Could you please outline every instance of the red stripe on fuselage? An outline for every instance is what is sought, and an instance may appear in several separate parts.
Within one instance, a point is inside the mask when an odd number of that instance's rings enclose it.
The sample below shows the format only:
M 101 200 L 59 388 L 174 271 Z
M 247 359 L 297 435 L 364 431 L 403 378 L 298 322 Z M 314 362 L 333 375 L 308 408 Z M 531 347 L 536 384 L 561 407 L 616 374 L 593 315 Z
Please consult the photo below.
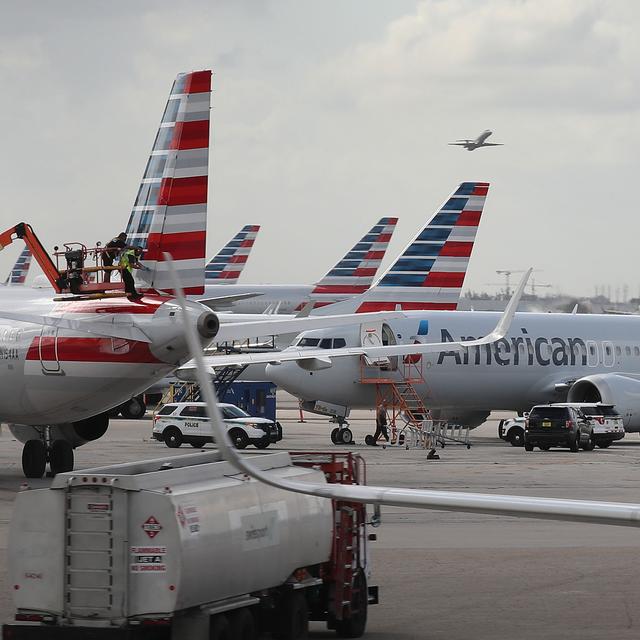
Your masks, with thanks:
M 117 363 L 156 364 L 163 363 L 152 354 L 147 343 L 117 339 L 86 337 L 58 337 L 56 346 L 56 339 L 52 337 L 35 337 L 27 352 L 26 361 L 40 361 L 40 350 L 47 361 L 55 359 L 55 353 L 57 345 L 57 361 L 62 362 Z
M 168 252 L 174 260 L 180 260 L 204 258 L 206 241 L 206 231 L 194 231 L 192 232 L 183 232 L 168 234 L 150 233 L 148 239 L 148 248 L 143 256 L 143 260 L 164 261 L 163 253 Z
M 395 302 L 391 301 L 377 302 L 372 301 L 362 303 L 356 312 L 360 313 L 382 311 L 394 311 L 398 309 L 405 311 L 416 310 L 457 310 L 457 303 L 440 303 L 418 302 Z
M 208 176 L 195 176 L 197 177 L 175 178 L 163 178 L 161 183 L 158 203 L 162 205 L 173 206 L 179 205 L 202 204 L 207 202 L 207 194 Z
M 161 304 L 167 301 L 167 297 L 145 295 L 142 299 L 134 301 L 124 298 L 114 298 L 106 300 L 97 300 L 75 301 L 65 302 L 58 305 L 52 310 L 55 312 L 78 313 L 113 314 L 117 313 L 146 314 L 151 315 L 155 313 Z

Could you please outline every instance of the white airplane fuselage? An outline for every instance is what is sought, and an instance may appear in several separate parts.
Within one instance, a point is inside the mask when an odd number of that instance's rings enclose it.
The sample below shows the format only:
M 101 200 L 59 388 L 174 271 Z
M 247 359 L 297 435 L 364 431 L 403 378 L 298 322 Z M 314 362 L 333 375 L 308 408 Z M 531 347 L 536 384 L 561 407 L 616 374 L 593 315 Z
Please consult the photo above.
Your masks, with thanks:
M 188 350 L 180 324 L 181 311 L 171 297 L 147 296 L 139 303 L 133 304 L 125 298 L 86 301 L 54 302 L 49 290 L 14 287 L 1 290 L 0 310 L 73 320 L 110 322 L 126 331 L 127 327 L 138 327 L 149 337 L 151 342 L 113 338 L 0 318 L 0 380 L 2 387 L 0 398 L 0 421 L 36 425 L 67 423 L 86 419 L 109 409 L 145 390 L 150 383 L 163 377 L 188 357 Z M 188 311 L 195 321 L 207 309 L 196 303 L 189 303 Z
M 423 357 L 420 367 L 425 380 L 415 385 L 425 404 L 448 418 L 476 426 L 493 410 L 529 410 L 533 404 L 563 400 L 574 381 L 590 377 L 582 386 L 581 393 L 592 394 L 600 388 L 600 395 L 610 393 L 606 401 L 620 397 L 618 409 L 624 416 L 626 430 L 640 430 L 640 317 L 623 316 L 518 313 L 515 318 L 507 337 L 491 345 L 458 352 L 444 352 Z M 376 395 L 374 384 L 361 383 L 362 369 L 359 357 L 334 358 L 330 367 L 313 371 L 304 370 L 294 362 L 267 365 L 266 376 L 305 402 L 321 401 L 352 408 L 374 408 Z M 398 343 L 451 341 L 477 338 L 490 332 L 496 321 L 496 313 L 431 311 L 427 312 L 408 312 L 409 318 L 388 323 Z M 306 332 L 303 337 L 343 337 L 349 346 L 360 345 L 359 327 L 345 327 L 339 331 L 333 330 Z M 372 373 L 372 368 L 367 368 L 366 375 L 401 378 L 404 364 L 400 357 L 396 371 Z

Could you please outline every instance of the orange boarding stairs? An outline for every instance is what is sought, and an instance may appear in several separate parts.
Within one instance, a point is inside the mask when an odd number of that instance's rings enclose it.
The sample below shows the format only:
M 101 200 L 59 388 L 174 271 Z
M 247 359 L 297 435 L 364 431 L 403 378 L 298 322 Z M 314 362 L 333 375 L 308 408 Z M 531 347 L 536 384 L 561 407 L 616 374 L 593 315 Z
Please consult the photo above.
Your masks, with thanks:
M 425 383 L 422 367 L 422 359 L 419 355 L 403 357 L 402 364 L 395 370 L 391 367 L 370 365 L 362 356 L 361 361 L 361 384 L 374 384 L 376 388 L 376 411 L 385 404 L 391 433 L 390 444 L 404 444 L 409 448 L 409 435 L 413 445 L 431 449 L 431 435 L 425 428 L 425 423 L 432 423 L 429 410 L 418 393 L 414 385 Z

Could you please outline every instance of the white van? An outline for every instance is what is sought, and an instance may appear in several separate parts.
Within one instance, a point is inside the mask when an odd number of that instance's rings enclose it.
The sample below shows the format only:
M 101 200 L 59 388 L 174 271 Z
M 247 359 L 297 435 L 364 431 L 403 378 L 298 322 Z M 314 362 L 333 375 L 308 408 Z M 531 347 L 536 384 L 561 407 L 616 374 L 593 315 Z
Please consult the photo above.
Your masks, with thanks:
M 197 448 L 203 447 L 205 443 L 214 441 L 212 428 L 206 413 L 206 403 L 202 402 L 166 403 L 153 417 L 152 437 L 165 443 L 169 448 L 178 448 L 185 442 Z M 251 416 L 235 405 L 220 403 L 218 406 L 231 437 L 237 449 L 242 449 L 251 444 L 260 449 L 266 449 L 270 444 L 282 440 L 282 429 L 279 423 L 263 418 Z

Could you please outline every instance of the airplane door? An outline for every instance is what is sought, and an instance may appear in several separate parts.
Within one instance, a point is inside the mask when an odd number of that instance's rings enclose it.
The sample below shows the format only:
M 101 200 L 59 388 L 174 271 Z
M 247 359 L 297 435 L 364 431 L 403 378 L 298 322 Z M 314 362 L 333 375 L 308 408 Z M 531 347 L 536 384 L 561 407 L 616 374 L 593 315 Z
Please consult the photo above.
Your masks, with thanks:
M 376 323 L 362 324 L 360 327 L 360 332 L 361 346 L 366 347 L 374 347 L 383 346 L 382 333 L 383 333 L 382 322 L 378 322 Z M 367 365 L 388 365 L 389 359 L 383 356 L 383 357 L 370 358 L 365 355 L 365 361 Z
M 40 337 L 39 344 L 39 353 L 42 369 L 44 373 L 60 373 L 61 369 L 58 357 L 58 346 L 57 342 L 58 336 L 58 327 L 53 327 L 43 326 Z

